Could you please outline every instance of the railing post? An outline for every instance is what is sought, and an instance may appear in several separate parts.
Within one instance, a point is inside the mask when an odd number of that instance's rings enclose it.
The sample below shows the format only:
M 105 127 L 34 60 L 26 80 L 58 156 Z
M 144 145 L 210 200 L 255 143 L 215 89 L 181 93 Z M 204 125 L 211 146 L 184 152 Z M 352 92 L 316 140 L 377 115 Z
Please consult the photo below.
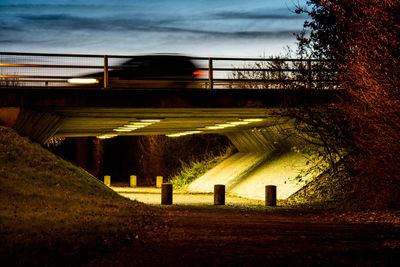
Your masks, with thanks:
M 104 89 L 108 88 L 108 56 L 106 55 L 104 55 Z
M 311 59 L 308 59 L 307 62 L 307 89 L 311 89 L 312 85 L 312 66 L 311 62 L 312 63 Z
M 209 58 L 209 68 L 208 72 L 209 78 L 209 89 L 213 89 L 213 60 L 210 56 Z

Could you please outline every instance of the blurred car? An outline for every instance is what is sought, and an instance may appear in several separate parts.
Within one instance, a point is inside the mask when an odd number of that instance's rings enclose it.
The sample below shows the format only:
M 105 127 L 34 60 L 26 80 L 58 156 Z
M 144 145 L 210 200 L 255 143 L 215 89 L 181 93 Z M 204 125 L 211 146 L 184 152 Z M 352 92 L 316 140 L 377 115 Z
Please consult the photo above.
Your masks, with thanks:
M 111 88 L 185 88 L 194 86 L 194 82 L 197 76 L 202 74 L 188 57 L 180 55 L 146 55 L 142 56 L 137 56 L 133 57 L 119 66 L 108 71 L 108 86 Z M 102 87 L 104 86 L 104 72 L 100 72 L 69 79 L 68 82 L 73 85 L 88 85 Z

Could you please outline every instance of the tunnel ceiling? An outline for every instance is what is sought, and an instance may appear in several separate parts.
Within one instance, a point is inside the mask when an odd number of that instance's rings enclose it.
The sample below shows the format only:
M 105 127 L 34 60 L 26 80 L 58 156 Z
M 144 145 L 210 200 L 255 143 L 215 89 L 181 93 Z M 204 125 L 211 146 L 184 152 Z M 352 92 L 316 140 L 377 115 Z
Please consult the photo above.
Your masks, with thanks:
M 275 110 L 283 107 L 288 109 L 300 106 L 315 107 L 329 103 L 337 99 L 338 90 L 251 90 L 240 89 L 230 90 L 169 90 L 165 89 L 149 90 L 91 90 L 86 88 L 64 89 L 44 89 L 12 88 L 0 90 L 0 107 L 13 108 L 20 110 L 16 123 L 19 132 L 43 143 L 53 136 L 70 137 L 96 136 L 100 138 L 107 138 L 119 135 L 166 135 L 179 136 L 189 134 L 204 134 L 238 132 L 259 127 L 266 127 L 280 123 L 285 119 L 273 115 Z
M 57 108 L 52 111 L 64 117 L 64 120 L 55 136 L 66 137 L 95 136 L 101 136 L 105 137 L 115 135 L 169 135 L 176 136 L 190 134 L 207 134 L 233 132 L 241 131 L 254 128 L 275 125 L 278 123 L 278 117 L 272 115 L 273 110 L 262 108 L 123 108 Z

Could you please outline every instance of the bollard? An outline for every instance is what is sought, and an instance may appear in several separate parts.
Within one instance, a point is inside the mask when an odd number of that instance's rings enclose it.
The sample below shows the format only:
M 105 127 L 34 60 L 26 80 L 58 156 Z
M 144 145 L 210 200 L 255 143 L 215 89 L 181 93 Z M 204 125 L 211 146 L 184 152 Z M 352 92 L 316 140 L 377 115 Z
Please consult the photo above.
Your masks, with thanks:
M 110 187 L 111 183 L 111 176 L 107 175 L 105 175 L 104 178 L 104 184 L 109 187 Z
M 162 183 L 161 188 L 161 204 L 164 205 L 171 205 L 173 201 L 172 186 L 172 184 L 170 183 Z
M 136 187 L 137 185 L 137 176 L 135 175 L 131 175 L 130 178 L 130 187 Z
M 156 187 L 159 188 L 160 188 L 163 182 L 163 177 L 161 176 L 157 176 L 156 179 Z
M 268 206 L 276 206 L 276 197 L 277 187 L 273 185 L 269 185 L 265 186 L 265 205 Z
M 214 185 L 214 205 L 225 205 L 225 185 Z

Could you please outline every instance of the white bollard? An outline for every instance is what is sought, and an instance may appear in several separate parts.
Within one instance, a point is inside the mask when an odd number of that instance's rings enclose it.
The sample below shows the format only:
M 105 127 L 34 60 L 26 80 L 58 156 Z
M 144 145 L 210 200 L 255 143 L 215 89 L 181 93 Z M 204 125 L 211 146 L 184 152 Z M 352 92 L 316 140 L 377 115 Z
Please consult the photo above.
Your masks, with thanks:
M 156 186 L 157 188 L 161 188 L 163 181 L 163 177 L 161 176 L 157 176 L 156 179 Z
M 131 175 L 130 178 L 130 187 L 137 187 L 137 176 L 135 175 Z
M 105 177 L 104 175 L 104 184 L 109 187 L 110 187 L 111 183 L 111 176 L 110 175 L 106 175 Z

